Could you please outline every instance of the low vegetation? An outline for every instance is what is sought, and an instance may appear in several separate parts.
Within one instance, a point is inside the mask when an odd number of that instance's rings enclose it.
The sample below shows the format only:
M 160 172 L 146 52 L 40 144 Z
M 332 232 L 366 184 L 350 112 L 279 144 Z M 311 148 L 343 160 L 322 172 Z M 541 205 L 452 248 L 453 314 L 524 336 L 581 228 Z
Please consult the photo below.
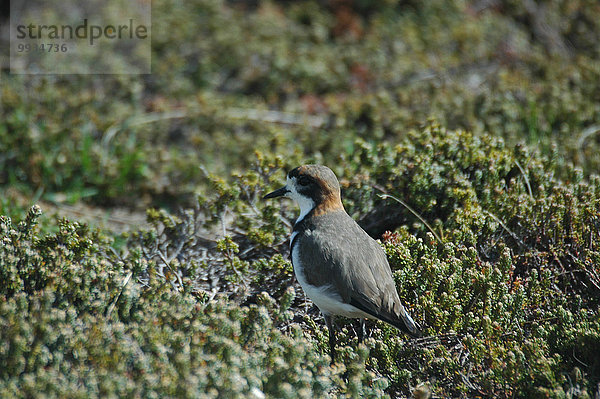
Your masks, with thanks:
M 513 2 L 309 1 L 154 1 L 151 76 L 20 76 L 1 71 L 0 120 L 0 397 L 101 397 L 425 397 L 572 398 L 599 398 L 600 390 L 600 145 L 600 6 L 594 1 Z M 262 202 L 263 194 L 282 185 L 287 170 L 306 162 L 327 163 L 340 178 L 346 210 L 386 249 L 401 298 L 425 332 L 424 338 L 410 339 L 383 323 L 368 321 L 369 338 L 359 345 L 352 320 L 338 319 L 340 363 L 330 367 L 325 323 L 295 281 L 288 253 L 288 235 L 297 211 L 291 202 Z M 108 227 L 54 216 L 53 206 L 65 203 L 107 209 L 116 206 L 146 213 L 148 224 L 119 235 Z
M 2 324 L 9 327 L 2 330 L 3 396 L 43 391 L 58 397 L 85 395 L 175 396 L 190 397 L 200 394 L 232 396 L 312 397 L 326 394 L 377 397 L 387 394 L 407 396 L 422 382 L 439 396 L 538 397 L 592 397 L 600 380 L 599 248 L 600 179 L 585 180 L 575 168 L 562 172 L 572 180 L 556 179 L 552 162 L 521 147 L 507 149 L 501 141 L 428 125 L 394 148 L 356 143 L 360 150 L 339 170 L 348 209 L 364 222 L 373 218 L 359 210 L 383 208 L 404 226 L 382 237 L 402 297 L 427 334 L 423 339 L 408 339 L 389 326 L 372 322 L 366 345 L 358 345 L 352 323 L 343 321 L 340 338 L 343 363 L 329 368 L 324 323 L 296 285 L 286 251 L 287 223 L 294 217 L 291 205 L 262 204 L 259 195 L 283 180 L 281 159 L 259 156 L 252 171 L 227 181 L 213 177 L 214 196 L 200 199 L 197 208 L 173 216 L 163 211 L 148 211 L 151 228 L 131 234 L 123 248 L 114 249 L 111 238 L 80 224 L 59 220 L 56 234 L 39 234 L 36 224 L 41 210 L 34 206 L 22 221 L 13 225 L 9 217 L 2 218 Z M 391 196 L 407 199 L 404 206 L 390 200 Z M 408 208 L 420 209 L 419 219 Z M 390 197 L 380 198 L 375 192 L 382 191 Z

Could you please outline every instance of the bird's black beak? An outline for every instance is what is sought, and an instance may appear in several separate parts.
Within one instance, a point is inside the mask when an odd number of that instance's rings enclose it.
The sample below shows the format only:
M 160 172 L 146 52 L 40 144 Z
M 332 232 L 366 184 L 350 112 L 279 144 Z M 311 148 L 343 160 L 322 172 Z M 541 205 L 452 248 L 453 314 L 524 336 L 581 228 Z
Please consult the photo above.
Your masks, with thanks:
M 274 198 L 278 197 L 283 196 L 289 192 L 289 191 L 286 186 L 283 187 L 278 189 L 264 196 L 263 199 L 267 199 Z

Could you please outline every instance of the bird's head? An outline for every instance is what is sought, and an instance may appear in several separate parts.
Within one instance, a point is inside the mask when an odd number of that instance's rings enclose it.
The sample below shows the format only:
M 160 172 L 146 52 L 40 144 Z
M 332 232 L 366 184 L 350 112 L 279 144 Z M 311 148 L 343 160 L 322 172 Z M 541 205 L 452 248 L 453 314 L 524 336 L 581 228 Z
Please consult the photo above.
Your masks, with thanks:
M 264 199 L 279 197 L 283 196 L 294 200 L 301 207 L 301 214 L 298 221 L 315 208 L 318 213 L 322 213 L 338 209 L 344 209 L 341 200 L 340 185 L 335 175 L 332 170 L 325 166 L 319 165 L 302 165 L 290 171 L 287 176 L 287 184 L 283 187 L 276 190 L 266 195 Z

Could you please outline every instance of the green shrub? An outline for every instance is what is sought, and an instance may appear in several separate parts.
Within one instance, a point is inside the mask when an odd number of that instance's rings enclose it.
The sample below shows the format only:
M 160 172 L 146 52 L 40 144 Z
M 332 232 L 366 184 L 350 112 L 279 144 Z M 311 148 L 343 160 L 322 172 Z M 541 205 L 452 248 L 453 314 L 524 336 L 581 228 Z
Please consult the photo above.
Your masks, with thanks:
M 294 298 L 294 290 L 287 290 L 279 307 L 267 293 L 259 294 L 259 305 L 242 306 L 221 296 L 209 301 L 202 299 L 198 292 L 172 287 L 167 277 L 159 276 L 157 264 L 146 261 L 135 246 L 126 257 L 114 253 L 105 237 L 76 223 L 59 220 L 59 233 L 39 236 L 35 225 L 40 213 L 39 207 L 33 207 L 24 221 L 13 226 L 9 218 L 3 216 L 0 222 L 0 269 L 2 276 L 0 315 L 2 345 L 0 351 L 0 397 L 32 397 L 43 393 L 49 397 L 261 397 L 316 397 L 335 392 L 341 395 L 380 397 L 385 383 L 373 382 L 374 374 L 365 371 L 366 351 L 346 355 L 346 365 L 330 369 L 328 358 L 316 352 L 297 324 L 290 324 L 289 308 Z M 276 327 L 284 322 L 287 333 Z
M 342 323 L 339 334 L 340 366 L 328 367 L 327 333 L 315 307 L 300 296 L 287 255 L 287 239 L 296 211 L 290 201 L 276 204 L 259 201 L 264 192 L 282 184 L 284 177 L 279 170 L 301 162 L 259 154 L 250 170 L 227 179 L 209 175 L 212 193 L 199 198 L 197 207 L 175 215 L 155 210 L 148 211 L 149 228 L 130 234 L 121 252 L 111 249 L 112 239 L 85 226 L 61 220 L 54 234 L 40 234 L 39 209 L 34 207 L 16 227 L 7 216 L 2 218 L 0 261 L 2 280 L 3 351 L 2 391 L 7 395 L 43 390 L 55 396 L 116 395 L 196 396 L 202 394 L 243 397 L 260 391 L 270 397 L 331 395 L 406 396 L 423 383 L 439 396 L 535 397 L 594 396 L 600 373 L 600 331 L 598 263 L 600 181 L 595 175 L 586 180 L 579 169 L 571 167 L 555 172 L 561 165 L 522 146 L 507 148 L 501 140 L 448 130 L 430 123 L 393 148 L 357 141 L 353 154 L 343 157 L 338 168 L 346 208 L 372 232 L 392 229 L 382 237 L 400 294 L 412 315 L 425 328 L 426 338 L 410 340 L 383 323 L 368 322 L 371 334 L 365 346 L 358 345 L 353 323 Z
M 153 1 L 152 75 L 144 76 L 26 76 L 0 72 L 0 224 L 1 360 L 0 396 L 33 396 L 42 391 L 53 397 L 124 396 L 307 396 L 410 396 L 414 387 L 430 387 L 435 396 L 492 397 L 591 397 L 599 395 L 600 203 L 599 99 L 600 9 L 595 1 L 464 3 L 442 1 L 265 2 Z M 328 163 L 340 177 L 346 209 L 386 248 L 404 302 L 429 336 L 410 341 L 382 323 L 370 323 L 371 337 L 360 347 L 352 323 L 341 323 L 340 350 L 344 366 L 328 367 L 327 334 L 316 310 L 295 285 L 286 242 L 297 210 L 289 203 L 261 203 L 262 194 L 282 184 L 285 170 L 306 162 Z M 64 219 L 53 223 L 35 207 L 26 216 L 22 208 L 39 199 L 149 209 L 149 227 L 119 238 Z M 440 124 L 420 125 L 433 116 Z

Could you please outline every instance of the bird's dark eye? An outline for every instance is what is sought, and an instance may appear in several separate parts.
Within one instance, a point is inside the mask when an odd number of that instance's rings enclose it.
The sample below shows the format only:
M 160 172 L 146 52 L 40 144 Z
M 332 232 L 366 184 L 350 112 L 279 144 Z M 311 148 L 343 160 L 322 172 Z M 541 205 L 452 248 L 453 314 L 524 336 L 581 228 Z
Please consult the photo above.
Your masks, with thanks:
M 297 183 L 302 186 L 305 186 L 309 184 L 310 183 L 310 179 L 306 176 L 299 176 L 297 180 Z

